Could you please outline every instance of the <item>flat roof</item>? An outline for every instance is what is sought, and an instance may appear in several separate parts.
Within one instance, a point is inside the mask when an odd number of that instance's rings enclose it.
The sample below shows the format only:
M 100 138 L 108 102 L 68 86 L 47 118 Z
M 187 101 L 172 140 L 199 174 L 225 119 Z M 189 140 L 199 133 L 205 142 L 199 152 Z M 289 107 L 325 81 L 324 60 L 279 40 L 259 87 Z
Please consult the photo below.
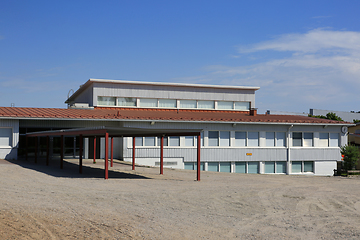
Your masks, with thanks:
M 89 79 L 85 84 L 81 85 L 79 89 L 74 92 L 65 102 L 66 103 L 70 102 L 71 100 L 77 96 L 88 87 L 93 83 L 102 83 L 123 84 L 142 85 L 163 86 L 179 87 L 204 88 L 226 89 L 247 90 L 253 90 L 255 91 L 261 88 L 259 87 L 243 86 L 239 86 L 217 85 L 198 84 L 182 83 L 178 83 L 160 82 L 156 82 L 136 81 L 122 80 L 100 79 Z

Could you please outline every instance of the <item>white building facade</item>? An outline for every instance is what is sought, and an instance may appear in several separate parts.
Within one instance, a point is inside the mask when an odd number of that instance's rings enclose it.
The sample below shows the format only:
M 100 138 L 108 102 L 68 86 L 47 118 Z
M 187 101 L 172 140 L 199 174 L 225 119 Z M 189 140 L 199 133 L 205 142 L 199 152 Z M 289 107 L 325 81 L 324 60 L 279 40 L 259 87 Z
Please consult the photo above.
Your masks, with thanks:
M 22 136 L 28 132 L 47 130 L 102 126 L 111 127 L 122 127 L 146 129 L 183 129 L 187 131 L 193 129 L 202 129 L 201 140 L 201 169 L 207 171 L 239 173 L 286 174 L 333 175 L 333 170 L 337 168 L 337 162 L 341 160 L 340 147 L 347 143 L 347 122 L 339 122 L 302 116 L 262 115 L 256 113 L 255 104 L 255 92 L 259 87 L 218 86 L 206 85 L 139 82 L 113 80 L 90 79 L 67 99 L 69 109 L 37 110 L 16 108 L 0 108 L 0 158 L 16 158 L 21 155 L 24 140 Z M 164 138 L 164 166 L 182 169 L 196 169 L 196 137 L 189 136 Z M 136 152 L 136 164 L 158 166 L 160 154 L 159 138 L 146 136 L 135 138 Z M 132 138 L 114 138 L 114 157 L 126 161 L 132 161 Z M 77 139 L 68 137 L 68 156 L 77 154 Z M 91 139 L 84 139 L 84 158 L 91 157 Z M 56 143 L 57 139 L 51 139 L 52 154 L 57 155 Z M 105 144 L 102 138 L 99 149 Z M 98 157 L 104 157 L 104 151 Z

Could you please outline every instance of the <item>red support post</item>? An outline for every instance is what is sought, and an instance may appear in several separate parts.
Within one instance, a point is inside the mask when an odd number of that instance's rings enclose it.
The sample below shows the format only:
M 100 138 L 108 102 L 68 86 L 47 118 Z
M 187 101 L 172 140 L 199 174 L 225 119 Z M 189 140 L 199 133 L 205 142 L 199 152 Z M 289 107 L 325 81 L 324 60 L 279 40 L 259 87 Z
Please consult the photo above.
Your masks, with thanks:
M 113 167 L 113 137 L 111 137 L 111 167 Z
M 133 137 L 133 152 L 132 156 L 133 154 L 132 158 L 133 156 L 132 163 L 132 170 L 135 170 L 135 137 Z
M 35 163 L 37 163 L 38 148 L 38 137 L 35 137 Z
M 63 165 L 64 153 L 64 135 L 61 135 L 61 142 L 60 157 L 60 168 L 63 169 Z
M 161 140 L 160 153 L 160 174 L 163 174 L 163 152 L 164 140 L 164 136 L 161 136 Z
M 107 133 L 105 133 L 105 179 L 108 179 L 108 142 L 109 134 Z
M 28 137 L 26 134 L 26 142 L 25 155 L 26 159 L 25 157 L 26 161 L 28 161 Z
M 95 165 L 96 161 L 96 136 L 94 136 L 94 151 L 93 162 Z
M 200 181 L 200 167 L 201 169 L 200 157 L 201 141 L 201 134 L 199 133 L 197 137 L 197 181 Z
M 46 136 L 47 146 L 47 150 L 46 161 L 46 165 L 49 166 L 49 158 L 50 152 L 49 154 L 50 150 L 50 146 L 49 148 L 50 142 L 49 144 L 50 140 L 50 137 L 48 136 Z
M 79 173 L 82 174 L 82 165 L 83 155 L 82 157 L 83 153 L 83 137 L 80 133 L 79 140 Z

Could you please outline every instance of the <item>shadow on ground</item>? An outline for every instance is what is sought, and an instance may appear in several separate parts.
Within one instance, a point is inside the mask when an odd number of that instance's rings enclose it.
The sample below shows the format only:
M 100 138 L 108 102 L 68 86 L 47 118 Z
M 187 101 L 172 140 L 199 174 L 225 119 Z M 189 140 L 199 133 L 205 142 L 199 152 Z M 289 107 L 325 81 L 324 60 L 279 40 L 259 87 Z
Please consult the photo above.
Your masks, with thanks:
M 46 163 L 44 159 L 38 159 L 38 162 L 36 163 L 32 160 L 27 161 L 23 159 L 16 160 L 0 160 L 2 161 L 18 165 L 24 168 L 29 169 L 43 173 L 54 177 L 73 178 L 105 178 L 105 172 L 104 168 L 91 167 L 82 165 L 82 174 L 79 173 L 79 165 L 68 161 L 64 160 L 63 165 L 63 169 L 60 169 L 60 161 L 50 161 L 50 165 L 46 167 Z M 122 172 L 118 169 L 115 171 L 109 167 L 108 175 L 110 179 L 151 179 L 140 175 Z

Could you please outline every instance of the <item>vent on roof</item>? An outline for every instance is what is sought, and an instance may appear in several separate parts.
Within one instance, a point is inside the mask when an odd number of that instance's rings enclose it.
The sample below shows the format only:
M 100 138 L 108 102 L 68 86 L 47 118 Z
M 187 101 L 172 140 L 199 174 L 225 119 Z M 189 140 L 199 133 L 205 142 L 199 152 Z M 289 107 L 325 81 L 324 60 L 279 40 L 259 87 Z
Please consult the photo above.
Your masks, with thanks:
M 257 114 L 257 108 L 251 108 L 250 111 L 250 116 L 256 116 Z

